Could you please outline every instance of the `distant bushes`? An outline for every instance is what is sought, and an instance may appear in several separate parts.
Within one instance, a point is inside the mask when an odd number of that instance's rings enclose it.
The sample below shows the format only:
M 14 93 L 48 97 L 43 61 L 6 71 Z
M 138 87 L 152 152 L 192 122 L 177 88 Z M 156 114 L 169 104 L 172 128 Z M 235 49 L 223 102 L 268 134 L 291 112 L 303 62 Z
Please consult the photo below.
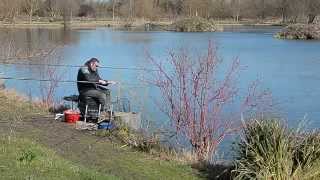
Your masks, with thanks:
M 236 167 L 234 171 L 235 175 L 235 179 L 265 179 L 276 180 L 299 179 L 320 179 L 320 132 L 312 132 L 308 133 L 296 131 L 293 129 L 289 129 L 282 121 L 271 119 L 267 119 L 265 120 L 255 120 L 245 123 L 243 131 L 243 138 L 237 144 L 235 150 L 237 155 L 235 162 Z
M 173 31 L 182 32 L 212 32 L 216 31 L 216 28 L 214 24 L 210 21 L 204 18 L 199 17 L 196 17 L 192 18 L 185 18 L 177 21 L 172 24 L 172 29 Z
M 281 39 L 286 39 L 303 40 L 316 39 L 320 39 L 320 25 L 314 24 L 307 25 L 303 24 L 299 25 L 300 24 L 296 24 L 294 25 L 290 25 L 286 27 L 276 34 L 275 37 Z

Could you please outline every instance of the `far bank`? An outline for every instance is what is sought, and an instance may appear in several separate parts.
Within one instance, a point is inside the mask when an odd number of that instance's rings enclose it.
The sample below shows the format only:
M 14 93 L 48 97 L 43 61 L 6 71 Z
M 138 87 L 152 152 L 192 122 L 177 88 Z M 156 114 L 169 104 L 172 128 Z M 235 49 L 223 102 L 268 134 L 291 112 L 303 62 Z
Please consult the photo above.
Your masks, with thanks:
M 115 20 L 109 19 L 87 18 L 76 18 L 69 22 L 65 22 L 61 20 L 52 21 L 46 18 L 39 18 L 32 21 L 20 20 L 16 20 L 13 22 L 4 21 L 0 21 L 0 27 L 3 28 L 58 28 L 81 29 L 92 29 L 102 27 L 109 27 L 118 30 L 146 31 L 177 31 L 172 25 L 182 20 L 187 19 L 195 19 L 196 24 L 200 18 L 183 18 L 179 20 L 173 20 L 165 19 L 156 21 L 152 21 L 144 19 L 136 19 L 132 20 L 122 19 Z M 223 31 L 226 29 L 251 26 L 252 27 L 260 27 L 281 26 L 285 26 L 277 21 L 272 21 L 268 20 L 264 21 L 250 20 L 235 21 L 231 19 L 229 20 L 209 20 L 209 22 L 216 27 L 210 31 Z M 201 28 L 198 32 L 203 31 Z

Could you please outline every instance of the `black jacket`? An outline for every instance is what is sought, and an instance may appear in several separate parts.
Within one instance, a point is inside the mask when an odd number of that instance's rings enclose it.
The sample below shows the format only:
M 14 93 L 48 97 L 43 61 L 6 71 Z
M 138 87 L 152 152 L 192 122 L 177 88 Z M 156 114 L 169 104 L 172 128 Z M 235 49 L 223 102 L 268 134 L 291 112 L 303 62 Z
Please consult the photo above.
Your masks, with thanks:
M 87 82 L 77 82 L 77 85 L 79 93 L 82 93 L 88 90 L 95 89 L 97 89 L 97 85 L 99 81 L 100 79 L 101 81 L 100 75 L 99 77 L 98 71 L 91 71 L 89 67 L 88 66 L 84 66 L 79 69 L 77 77 L 77 81 L 89 81 Z M 92 82 L 93 83 L 88 83 L 88 82 Z

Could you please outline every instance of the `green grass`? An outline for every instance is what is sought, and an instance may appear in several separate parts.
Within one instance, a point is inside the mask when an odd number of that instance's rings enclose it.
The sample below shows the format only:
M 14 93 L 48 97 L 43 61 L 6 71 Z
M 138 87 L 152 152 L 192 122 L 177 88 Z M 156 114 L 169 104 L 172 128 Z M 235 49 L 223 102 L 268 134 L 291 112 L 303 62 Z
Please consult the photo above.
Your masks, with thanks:
M 157 179 L 202 179 L 197 171 L 192 169 L 190 165 L 174 161 L 161 159 L 161 157 L 134 150 L 129 147 L 123 147 L 124 144 L 117 142 L 109 142 L 108 138 L 91 135 L 85 132 L 78 131 L 68 124 L 55 122 L 53 119 L 41 119 L 42 115 L 46 115 L 46 112 L 42 108 L 31 103 L 12 92 L 0 91 L 0 138 L 0 169 L 0 179 L 101 179 L 144 179 L 148 180 Z M 39 117 L 30 122 L 31 117 Z
M 129 147 L 123 147 L 123 144 L 114 144 L 108 141 L 100 140 L 94 136 L 83 133 L 76 136 L 78 137 L 71 139 L 67 137 L 71 135 L 60 135 L 53 132 L 49 132 L 53 129 L 44 130 L 46 129 L 33 129 L 26 134 L 22 134 L 29 139 L 35 139 L 39 142 L 51 146 L 52 150 L 59 152 L 60 156 L 72 162 L 76 162 L 88 168 L 96 170 L 104 174 L 109 174 L 120 178 L 121 179 L 145 179 L 150 180 L 155 179 L 201 179 L 196 170 L 193 170 L 190 165 L 179 163 L 181 162 L 163 160 L 159 157 L 153 156 L 147 153 L 136 151 Z M 54 147 L 49 141 L 54 138 L 58 138 L 60 142 L 65 142 Z M 18 136 L 22 136 L 19 133 Z
M 111 176 L 104 175 L 94 170 L 88 169 L 70 162 L 58 156 L 52 151 L 44 147 L 29 140 L 25 139 L 18 138 L 14 138 L 10 140 L 5 137 L 0 137 L 0 173 L 1 175 L 0 179 L 55 179 L 59 180 L 66 179 L 71 180 L 108 179 L 120 179 L 115 177 Z

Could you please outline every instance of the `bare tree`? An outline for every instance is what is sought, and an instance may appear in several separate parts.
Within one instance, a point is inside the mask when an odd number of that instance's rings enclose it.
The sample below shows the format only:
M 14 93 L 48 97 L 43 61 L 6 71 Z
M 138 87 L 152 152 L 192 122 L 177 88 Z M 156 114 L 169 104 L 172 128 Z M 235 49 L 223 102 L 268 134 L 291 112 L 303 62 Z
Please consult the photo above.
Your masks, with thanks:
M 259 0 L 257 5 L 258 9 L 257 7 L 258 11 L 258 17 L 262 18 L 260 19 L 265 19 L 266 15 L 266 1 L 264 0 Z
M 230 69 L 226 73 L 224 79 L 218 81 L 217 72 L 220 62 L 217 56 L 216 49 L 210 42 L 206 54 L 196 59 L 192 59 L 187 50 L 181 50 L 179 53 L 171 52 L 170 51 L 168 61 L 160 62 L 148 55 L 148 59 L 156 66 L 157 72 L 153 75 L 154 79 L 150 81 L 158 87 L 162 96 L 162 100 L 159 105 L 160 109 L 167 114 L 176 130 L 180 134 L 184 135 L 190 143 L 194 153 L 199 161 L 208 160 L 215 152 L 218 146 L 226 136 L 237 130 L 236 122 L 233 118 L 228 119 L 224 114 L 226 109 L 233 101 L 236 96 L 238 89 L 235 84 L 235 80 L 238 74 L 240 65 L 239 60 L 235 60 L 232 64 Z M 243 112 L 254 104 L 257 105 L 266 93 L 263 90 L 261 93 L 257 92 L 257 83 L 254 83 L 249 89 L 249 93 L 240 107 L 238 112 Z
M 288 0 L 276 0 L 275 3 L 275 4 L 277 11 L 281 18 L 283 23 L 287 22 L 287 21 L 289 14 L 290 1 Z
M 70 26 L 71 22 L 72 22 L 72 18 L 75 13 L 76 15 L 79 10 L 81 2 L 78 0 L 66 0 L 64 1 L 57 1 L 57 5 L 59 8 L 63 17 L 64 25 L 66 27 Z
M 138 0 L 134 1 L 134 9 L 136 9 L 140 11 L 135 11 L 135 16 L 140 18 L 144 17 L 148 18 L 152 18 L 152 17 L 157 15 L 156 13 L 156 9 L 154 7 L 154 2 L 150 0 Z
M 212 2 L 211 0 L 210 11 L 210 17 L 217 18 L 222 18 L 220 19 L 231 17 L 233 16 L 233 13 L 238 13 L 235 11 L 231 11 L 234 10 L 239 10 L 237 9 L 233 9 L 233 7 L 241 7 L 236 5 L 238 5 L 237 2 L 233 2 L 229 0 L 213 0 Z
M 59 8 L 59 4 L 57 0 L 46 0 L 44 3 L 45 8 L 47 13 L 49 16 L 50 17 L 55 17 L 61 15 L 61 12 Z
M 93 8 L 97 15 L 110 16 L 114 21 L 116 17 L 135 18 L 152 18 L 169 17 L 169 18 L 198 16 L 206 18 L 219 18 L 221 19 L 234 17 L 235 21 L 239 21 L 241 17 L 254 19 L 256 18 L 263 19 L 271 17 L 274 18 L 281 18 L 283 22 L 296 22 L 298 18 L 302 17 L 311 24 L 319 13 L 320 5 L 320 0 L 233 0 L 112 0 L 108 1 L 80 0 L 67 0 L 63 1 L 59 0 L 0 0 L 0 17 L 14 20 L 17 15 L 25 15 L 29 16 L 29 21 L 31 21 L 33 14 L 40 13 L 50 17 L 63 16 L 63 17 L 67 25 L 71 20 L 73 15 L 78 15 L 79 5 L 89 5 Z
M 307 14 L 308 20 L 307 22 L 308 24 L 313 23 L 314 20 L 316 16 L 320 14 L 320 4 L 319 0 L 305 0 L 306 7 L 305 14 Z
M 240 20 L 241 10 L 241 5 L 242 1 L 240 0 L 231 0 L 229 4 L 230 4 L 230 8 L 231 8 L 232 15 L 235 21 L 238 22 Z
M 59 85 L 59 81 L 61 81 L 63 77 L 63 73 L 59 72 L 57 67 L 51 66 L 46 66 L 45 64 L 49 64 L 51 62 L 55 62 L 58 64 L 61 59 L 62 59 L 59 47 L 55 47 L 50 50 L 42 60 L 44 61 L 44 64 L 43 68 L 39 71 L 41 79 L 49 80 L 41 82 L 39 87 L 41 96 L 41 102 L 40 102 L 42 106 L 48 109 L 59 103 L 60 102 L 56 102 L 56 91 Z
M 15 17 L 20 13 L 22 0 L 1 0 L 0 3 L 0 13 L 2 18 L 5 18 L 13 22 L 15 21 Z
M 40 1 L 38 0 L 24 0 L 24 8 L 25 10 L 29 16 L 29 23 L 33 22 L 32 21 L 33 14 L 39 9 L 40 5 Z
M 115 11 L 117 0 L 112 0 L 112 16 L 113 22 L 115 19 Z

